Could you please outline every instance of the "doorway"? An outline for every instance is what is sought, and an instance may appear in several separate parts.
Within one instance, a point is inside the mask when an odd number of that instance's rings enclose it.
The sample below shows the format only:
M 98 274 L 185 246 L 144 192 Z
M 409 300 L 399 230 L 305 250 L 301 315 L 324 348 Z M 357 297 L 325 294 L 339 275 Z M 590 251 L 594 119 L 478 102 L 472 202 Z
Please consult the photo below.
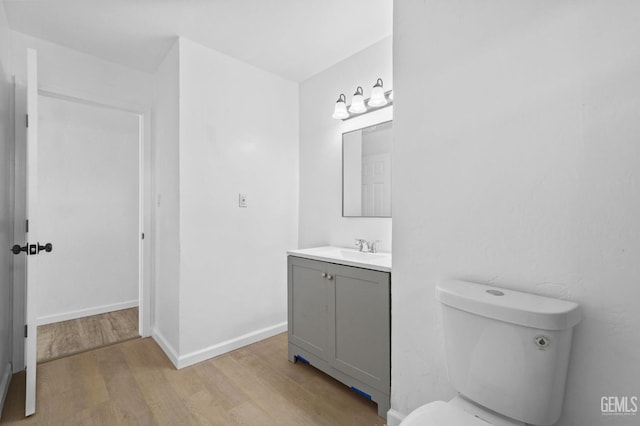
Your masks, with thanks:
M 82 108 L 85 115 L 93 111 L 111 112 L 112 120 L 114 115 L 124 114 L 137 120 L 137 139 L 135 140 L 138 176 L 133 186 L 137 189 L 137 229 L 135 233 L 137 251 L 134 255 L 138 265 L 137 291 L 134 297 L 128 299 L 131 306 L 138 305 L 138 317 L 137 334 L 147 338 L 151 332 L 151 313 L 149 308 L 151 301 L 151 272 L 152 248 L 148 230 L 152 228 L 151 219 L 151 176 L 150 131 L 149 110 L 143 107 L 111 100 L 96 98 L 86 94 L 55 88 L 39 87 L 37 99 L 42 103 L 50 103 L 49 107 L 55 111 L 57 107 L 67 105 L 63 111 L 69 116 L 69 109 Z M 26 128 L 22 119 L 26 112 L 25 95 L 26 87 L 20 82 L 15 82 L 14 108 L 16 120 L 15 135 L 14 197 L 15 215 L 14 233 L 16 242 L 24 238 L 25 221 L 26 185 L 24 178 Z M 24 256 L 15 256 L 14 261 L 14 322 L 13 369 L 14 373 L 25 369 L 25 347 L 23 341 L 26 320 L 25 313 L 25 290 L 26 276 Z M 112 300 L 93 306 L 94 310 L 89 307 L 79 307 L 66 300 L 66 310 L 40 312 L 36 314 L 36 325 L 43 325 L 111 311 L 128 308 L 126 303 L 127 299 L 121 298 L 120 302 Z M 54 167 L 63 171 L 72 158 L 63 157 Z M 93 190 L 87 197 L 102 195 L 106 199 L 109 194 Z M 96 233 L 83 235 L 84 242 L 90 236 L 99 237 Z M 80 120 L 75 120 L 77 126 L 85 126 Z M 58 244 L 52 241 L 56 245 L 51 254 L 57 253 Z M 85 250 L 92 250 L 89 244 L 85 244 Z M 103 245 L 100 239 L 93 242 Z M 67 130 L 57 130 L 64 135 Z M 96 169 L 92 175 L 99 176 Z M 53 296 L 60 299 L 60 293 Z M 53 154 L 61 154 L 61 149 Z
M 130 112 L 73 99 L 39 94 L 38 143 L 38 186 L 40 215 L 39 232 L 43 239 L 54 242 L 54 250 L 41 260 L 41 272 L 46 278 L 41 282 L 36 295 L 38 334 L 38 362 L 56 358 L 138 336 L 138 314 L 140 278 L 140 200 L 141 196 L 140 173 L 140 116 Z

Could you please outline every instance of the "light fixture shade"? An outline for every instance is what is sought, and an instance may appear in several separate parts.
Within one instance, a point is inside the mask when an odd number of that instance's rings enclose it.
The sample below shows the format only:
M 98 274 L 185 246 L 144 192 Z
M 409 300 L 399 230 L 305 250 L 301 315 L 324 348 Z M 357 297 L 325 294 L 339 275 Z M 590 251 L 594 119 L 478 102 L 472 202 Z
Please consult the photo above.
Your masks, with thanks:
M 344 94 L 341 94 L 338 99 L 335 105 L 334 113 L 333 113 L 332 117 L 336 119 L 344 119 L 349 117 L 349 114 L 346 107 L 346 98 Z
M 364 102 L 363 91 L 362 87 L 359 86 L 354 94 L 352 102 L 348 112 L 357 114 L 365 112 L 367 109 Z
M 377 81 L 372 90 L 371 98 L 369 100 L 368 105 L 371 107 L 378 107 L 386 105 L 388 102 L 385 95 L 383 88 L 383 83 L 382 79 L 378 78 Z

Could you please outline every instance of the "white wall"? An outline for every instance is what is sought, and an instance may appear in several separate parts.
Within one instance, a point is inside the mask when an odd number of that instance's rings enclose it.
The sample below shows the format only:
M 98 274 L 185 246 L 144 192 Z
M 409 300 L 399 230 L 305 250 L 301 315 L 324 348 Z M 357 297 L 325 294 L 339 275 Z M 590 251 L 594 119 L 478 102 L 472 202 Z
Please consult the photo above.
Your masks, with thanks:
M 156 339 L 178 367 L 183 367 L 285 330 L 287 310 L 286 293 L 286 250 L 297 245 L 298 141 L 297 88 L 296 84 L 185 39 L 179 39 L 160 67 L 156 77 L 156 188 L 160 198 L 157 221 L 158 248 L 156 294 Z M 238 193 L 247 194 L 248 208 L 238 208 Z
M 298 139 L 297 84 L 185 39 L 180 39 L 180 230 L 181 234 L 180 353 L 186 355 L 265 328 L 276 327 L 283 332 L 287 314 L 285 252 L 297 243 L 297 175 Z M 238 208 L 238 193 L 247 194 L 248 208 Z
M 600 407 L 601 396 L 639 396 L 640 377 L 640 191 L 640 49 L 640 2 L 627 0 L 613 3 L 606 1 L 429 1 L 408 0 L 394 3 L 395 144 L 394 149 L 394 270 L 392 296 L 392 409 L 404 415 L 425 402 L 453 397 L 454 392 L 447 382 L 440 315 L 433 293 L 437 281 L 455 276 L 580 302 L 585 316 L 575 331 L 562 425 L 629 424 L 630 417 L 602 417 Z
M 383 241 L 379 246 L 380 251 L 391 251 L 391 218 L 342 218 L 342 146 L 341 135 L 348 125 L 331 117 L 336 100 L 340 93 L 345 93 L 349 104 L 357 86 L 362 86 L 367 98 L 378 77 L 383 79 L 385 91 L 392 88 L 392 41 L 390 36 L 299 84 L 300 144 L 300 217 L 298 246 L 302 248 L 325 245 L 353 247 L 355 238 Z
M 36 297 L 38 324 L 46 324 L 138 305 L 139 182 L 139 116 L 133 113 L 45 96 L 39 96 L 38 176 L 39 236 L 42 242 L 53 242 L 54 250 L 40 259 L 41 273 L 48 278 L 40 283 Z
M 154 79 L 154 111 L 153 118 L 155 181 L 155 240 L 156 244 L 155 279 L 153 295 L 154 313 L 154 337 L 163 345 L 163 349 L 176 361 L 179 348 L 179 285 L 180 281 L 179 186 L 179 45 L 177 40 L 157 70 Z
M 3 4 L 0 1 L 0 247 L 4 248 L 0 250 L 0 415 L 8 387 L 11 370 L 10 365 L 12 357 L 12 265 L 12 253 L 7 249 L 13 245 L 13 212 L 11 200 L 12 188 L 12 146 L 11 129 L 12 125 L 10 108 L 11 90 L 9 68 L 9 31 Z

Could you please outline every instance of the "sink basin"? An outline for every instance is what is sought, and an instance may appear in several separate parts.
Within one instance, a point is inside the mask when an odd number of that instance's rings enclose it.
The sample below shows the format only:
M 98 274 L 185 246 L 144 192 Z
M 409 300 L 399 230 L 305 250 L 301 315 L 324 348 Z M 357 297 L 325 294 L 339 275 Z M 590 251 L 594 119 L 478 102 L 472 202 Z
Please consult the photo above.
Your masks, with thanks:
M 291 250 L 287 251 L 289 255 L 339 264 L 387 272 L 391 272 L 392 257 L 390 253 L 373 253 L 361 252 L 355 249 L 351 249 L 342 247 L 327 246 L 305 249 Z
M 389 256 L 383 254 L 363 252 L 351 250 L 346 250 L 342 249 L 344 250 L 340 250 L 340 254 L 343 258 L 348 259 L 366 261 L 372 261 L 378 259 L 382 259 Z

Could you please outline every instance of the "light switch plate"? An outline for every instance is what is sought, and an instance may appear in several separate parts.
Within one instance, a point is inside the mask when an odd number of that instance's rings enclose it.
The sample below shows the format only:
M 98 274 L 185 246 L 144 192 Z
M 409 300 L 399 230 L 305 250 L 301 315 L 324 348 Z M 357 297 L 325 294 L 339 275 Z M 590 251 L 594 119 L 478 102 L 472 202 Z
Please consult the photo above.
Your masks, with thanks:
M 247 195 L 245 194 L 239 194 L 239 207 L 243 207 L 246 208 L 247 206 Z

